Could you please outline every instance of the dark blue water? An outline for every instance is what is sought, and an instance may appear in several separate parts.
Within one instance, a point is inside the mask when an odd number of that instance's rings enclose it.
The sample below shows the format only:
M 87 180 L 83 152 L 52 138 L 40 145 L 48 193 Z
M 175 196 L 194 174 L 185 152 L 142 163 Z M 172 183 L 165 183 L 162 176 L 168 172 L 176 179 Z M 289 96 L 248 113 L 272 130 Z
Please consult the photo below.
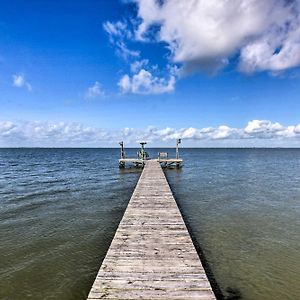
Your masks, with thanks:
M 85 299 L 141 172 L 133 169 L 119 170 L 117 163 L 119 149 L 0 149 L 0 265 L 0 299 Z M 300 299 L 300 151 L 295 149 L 184 149 L 180 152 L 185 162 L 183 169 L 166 171 L 166 175 L 195 242 L 200 247 L 211 276 L 217 283 L 224 297 L 239 297 L 243 299 Z M 159 149 L 149 149 L 151 156 L 155 157 Z M 135 155 L 136 150 L 129 149 L 126 155 Z

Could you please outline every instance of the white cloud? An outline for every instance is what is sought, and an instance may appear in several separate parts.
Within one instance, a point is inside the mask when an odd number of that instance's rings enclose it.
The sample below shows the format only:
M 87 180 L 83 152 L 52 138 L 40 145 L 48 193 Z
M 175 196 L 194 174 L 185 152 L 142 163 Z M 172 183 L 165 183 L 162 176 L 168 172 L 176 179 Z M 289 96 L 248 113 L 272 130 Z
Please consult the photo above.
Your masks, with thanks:
M 129 49 L 128 45 L 134 41 L 134 35 L 133 24 L 129 24 L 128 22 L 124 22 L 118 21 L 113 23 L 108 21 L 103 24 L 103 28 L 108 34 L 110 42 L 114 45 L 118 55 L 125 59 L 129 66 L 132 75 L 126 74 L 119 80 L 118 85 L 123 93 L 148 94 L 158 94 L 170 92 L 174 90 L 175 82 L 178 75 L 177 69 L 168 65 L 166 70 L 169 74 L 165 76 L 158 74 L 158 65 L 150 65 L 149 60 L 140 58 L 140 51 Z
M 16 123 L 4 121 L 0 122 L 0 146 L 40 146 L 44 147 L 51 146 L 70 146 L 87 144 L 88 145 L 92 145 L 98 142 L 99 140 L 108 143 L 111 138 L 104 130 L 90 127 L 77 123 L 55 122 L 20 122 Z
M 300 134 L 300 124 L 296 126 L 295 125 L 294 131 L 296 134 Z
M 121 41 L 120 41 L 116 43 L 117 49 L 117 51 L 118 55 L 119 55 L 125 59 L 128 59 L 128 57 L 138 57 L 140 56 L 140 52 L 138 51 L 131 50 L 127 47 L 125 43 Z
M 103 24 L 103 26 L 104 30 L 108 33 L 109 39 L 112 44 L 115 45 L 117 54 L 122 57 L 126 60 L 131 57 L 135 57 L 136 58 L 140 56 L 140 52 L 136 50 L 132 50 L 128 48 L 125 41 L 132 38 L 132 34 L 128 27 L 126 23 L 119 21 L 115 23 L 113 23 L 108 21 Z
M 139 25 L 136 31 L 136 38 L 143 41 L 148 40 L 167 43 L 172 55 L 172 61 L 183 64 L 185 73 L 200 70 L 216 71 L 226 65 L 232 56 L 236 55 L 240 56 L 240 71 L 251 72 L 264 70 L 273 71 L 279 71 L 298 66 L 300 62 L 300 0 L 229 0 L 215 0 L 205 1 L 183 0 L 167 0 L 163 1 L 151 0 L 135 0 L 138 8 L 138 14 Z
M 16 74 L 12 76 L 13 80 L 13 86 L 18 88 L 22 88 L 25 87 L 28 91 L 32 91 L 32 87 L 31 84 L 28 83 L 25 79 L 24 75 L 18 74 Z
M 126 128 L 118 130 L 106 130 L 99 128 L 92 127 L 77 123 L 55 122 L 18 122 L 0 121 L 0 146 L 4 147 L 13 146 L 41 146 L 45 147 L 50 146 L 116 146 L 120 140 L 124 140 L 127 144 L 134 145 L 143 139 L 151 144 L 161 145 L 162 144 L 173 145 L 175 139 L 180 138 L 185 140 L 185 144 L 200 145 L 221 145 L 226 146 L 231 145 L 233 141 L 237 147 L 245 145 L 257 146 L 272 145 L 280 143 L 287 146 L 292 145 L 296 145 L 300 146 L 300 124 L 294 125 L 284 126 L 276 122 L 272 122 L 267 120 L 251 120 L 245 127 L 236 128 L 223 125 L 216 127 L 211 127 L 199 128 L 193 127 L 176 129 L 168 127 L 164 128 L 158 128 L 154 126 L 150 126 L 145 129 Z
M 195 128 L 195 127 L 176 129 L 168 127 L 163 129 L 156 128 L 155 126 L 151 126 L 143 130 L 126 129 L 126 133 L 122 136 L 131 142 L 140 140 L 144 140 L 152 142 L 159 141 L 170 141 L 179 138 L 195 141 L 200 140 L 209 140 L 213 141 L 222 140 L 247 140 L 251 139 L 268 140 L 288 140 L 292 138 L 296 138 L 300 139 L 300 124 L 298 125 L 283 126 L 277 122 L 273 122 L 266 120 L 252 120 L 243 128 L 236 128 L 223 125 L 216 127 Z
M 144 69 L 142 69 L 131 77 L 127 74 L 123 76 L 120 80 L 118 84 L 120 88 L 123 93 L 144 94 L 159 94 L 171 92 L 174 90 L 176 80 L 174 75 L 170 75 L 168 79 L 162 77 L 158 77 L 154 76 L 151 72 Z
M 249 124 L 245 127 L 245 133 L 250 134 L 261 134 L 259 133 L 268 134 L 273 134 L 280 131 L 284 130 L 284 126 L 276 122 L 277 123 L 272 123 L 271 121 L 267 120 L 253 120 L 247 123 Z
M 0 120 L 0 136 L 3 137 L 9 136 L 14 133 L 15 128 L 16 130 L 16 125 L 13 123 L 9 121 L 3 121 L 1 122 Z
M 295 126 L 288 126 L 286 127 L 277 122 L 274 123 L 268 120 L 251 120 L 253 121 L 249 121 L 247 126 L 245 127 L 244 131 L 246 135 L 246 137 L 257 137 L 266 139 L 279 138 L 289 138 L 298 136 L 300 132 L 298 131 L 299 125 Z
M 236 133 L 236 129 L 233 129 L 225 125 L 222 125 L 218 127 L 214 133 L 214 135 L 212 137 L 215 139 L 224 139 L 232 137 L 232 135 L 235 131 Z
M 127 30 L 127 25 L 124 23 L 120 21 L 113 23 L 108 21 L 103 24 L 103 27 L 107 33 L 108 33 L 111 40 L 113 42 L 115 37 L 117 36 L 120 37 L 126 36 L 130 37 L 131 35 L 130 31 Z
M 106 95 L 102 88 L 101 84 L 97 81 L 92 85 L 92 86 L 88 88 L 85 94 L 85 98 L 88 99 L 96 98 L 97 97 Z
M 132 73 L 136 73 L 141 70 L 141 69 L 149 64 L 149 60 L 147 59 L 143 59 L 141 60 L 135 61 L 130 65 L 130 69 Z

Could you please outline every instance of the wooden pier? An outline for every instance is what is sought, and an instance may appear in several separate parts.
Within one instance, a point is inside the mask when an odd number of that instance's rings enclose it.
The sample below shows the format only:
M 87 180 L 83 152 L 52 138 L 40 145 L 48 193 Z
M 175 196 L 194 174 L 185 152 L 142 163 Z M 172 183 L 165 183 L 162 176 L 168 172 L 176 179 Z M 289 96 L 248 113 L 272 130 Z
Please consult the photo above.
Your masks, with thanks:
M 155 160 L 148 160 L 143 171 L 120 224 L 88 296 L 88 300 L 97 299 L 179 299 L 216 299 L 181 215 L 159 162 Z

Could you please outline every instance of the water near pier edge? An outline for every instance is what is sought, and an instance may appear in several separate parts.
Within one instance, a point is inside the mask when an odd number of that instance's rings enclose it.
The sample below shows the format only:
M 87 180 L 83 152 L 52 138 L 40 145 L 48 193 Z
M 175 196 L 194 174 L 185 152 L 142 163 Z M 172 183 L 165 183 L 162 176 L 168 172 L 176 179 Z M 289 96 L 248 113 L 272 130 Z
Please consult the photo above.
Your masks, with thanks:
M 140 170 L 118 170 L 117 160 L 119 155 L 119 149 L 0 149 L 0 255 L 0 299 L 16 300 L 21 299 L 85 299 L 140 175 Z M 167 170 L 166 174 L 174 194 L 195 241 L 200 244 L 208 265 L 225 297 L 233 299 L 273 300 L 300 299 L 300 171 L 300 149 L 182 149 L 181 153 L 185 163 L 181 170 Z M 155 157 L 159 149 L 150 149 L 150 156 Z M 129 148 L 126 153 L 133 156 L 137 151 Z M 160 149 L 175 154 L 174 150 Z

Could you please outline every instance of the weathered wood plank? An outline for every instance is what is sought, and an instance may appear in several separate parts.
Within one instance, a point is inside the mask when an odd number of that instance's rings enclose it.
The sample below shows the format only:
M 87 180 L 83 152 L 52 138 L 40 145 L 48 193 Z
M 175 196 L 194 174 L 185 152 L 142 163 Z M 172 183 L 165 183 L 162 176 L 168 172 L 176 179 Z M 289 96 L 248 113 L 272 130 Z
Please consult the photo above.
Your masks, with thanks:
M 190 237 L 159 162 L 152 160 L 147 162 L 110 247 L 99 271 L 89 294 L 88 299 L 193 299 L 216 299 Z

